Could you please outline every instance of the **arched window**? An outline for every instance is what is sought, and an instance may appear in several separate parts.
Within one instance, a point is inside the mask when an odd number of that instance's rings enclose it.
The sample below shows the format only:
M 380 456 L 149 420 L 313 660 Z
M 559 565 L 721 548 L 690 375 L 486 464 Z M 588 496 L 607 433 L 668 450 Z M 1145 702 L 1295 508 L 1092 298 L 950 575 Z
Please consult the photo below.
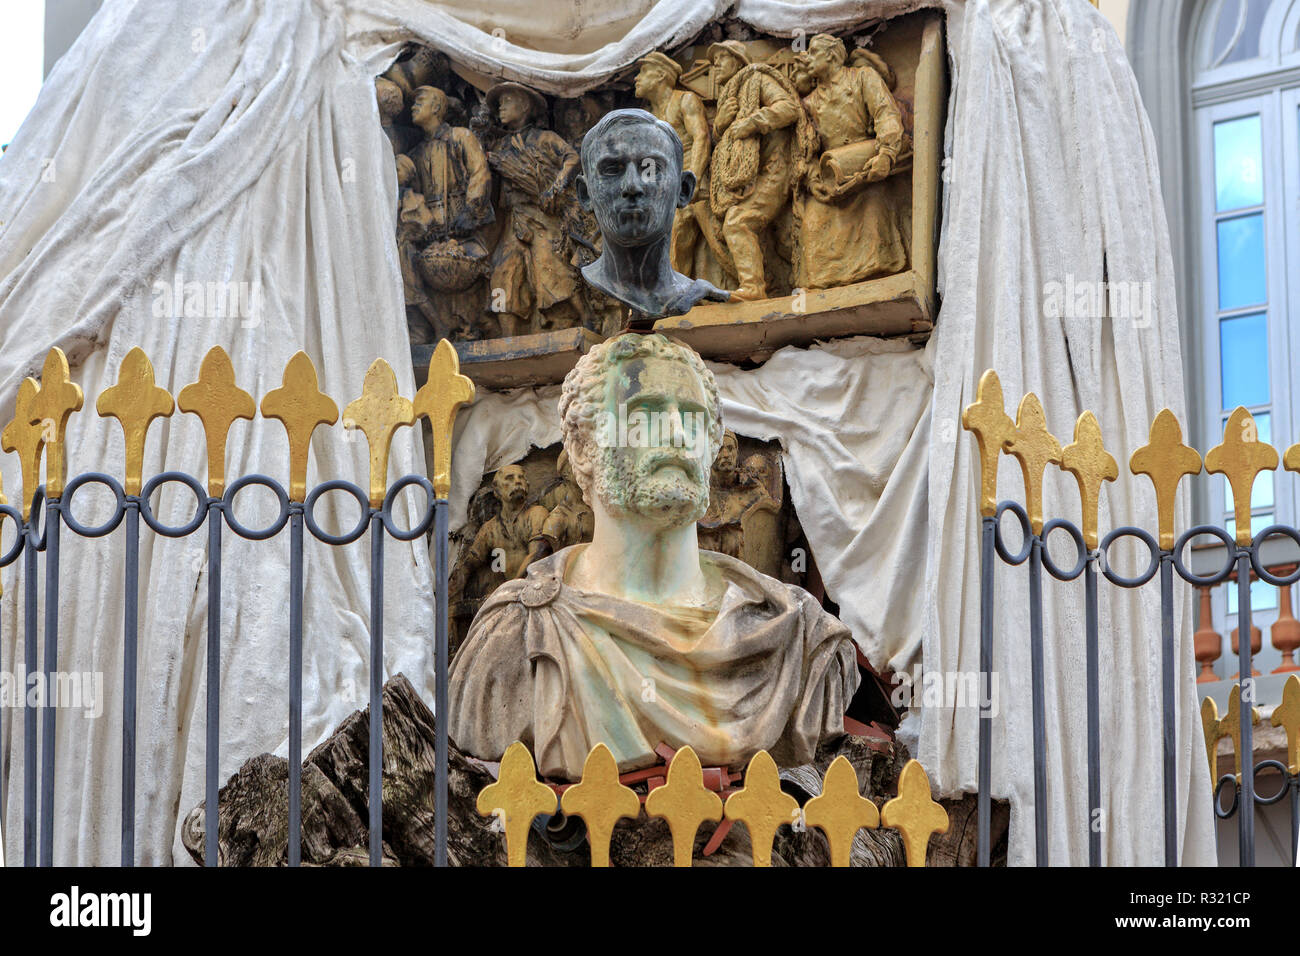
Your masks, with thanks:
M 1252 411 L 1261 439 L 1283 448 L 1295 441 L 1300 417 L 1300 383 L 1293 383 L 1295 359 L 1300 359 L 1300 0 L 1209 0 L 1195 12 L 1190 53 L 1191 79 L 1193 217 L 1200 252 L 1187 308 L 1199 328 L 1202 376 L 1188 385 L 1189 400 L 1199 405 L 1197 444 L 1204 450 L 1218 443 L 1229 413 L 1239 405 Z M 1256 532 L 1275 522 L 1296 523 L 1299 512 L 1292 481 L 1276 482 L 1270 472 L 1259 476 L 1252 498 L 1252 527 Z M 1234 527 L 1231 495 L 1223 478 L 1216 475 L 1208 503 L 1200 499 L 1197 518 Z M 1276 589 L 1259 583 L 1252 604 L 1262 610 L 1276 606 Z M 1236 590 L 1228 587 L 1226 612 L 1235 614 Z

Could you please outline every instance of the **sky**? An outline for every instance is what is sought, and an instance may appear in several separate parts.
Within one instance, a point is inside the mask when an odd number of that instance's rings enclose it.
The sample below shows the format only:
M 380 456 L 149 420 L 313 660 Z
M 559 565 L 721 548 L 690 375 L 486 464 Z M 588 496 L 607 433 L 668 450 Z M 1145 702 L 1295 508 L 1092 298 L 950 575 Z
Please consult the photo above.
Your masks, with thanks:
M 42 82 L 44 43 L 44 16 L 45 0 L 0 0 L 0 146 L 9 143 L 34 104 Z

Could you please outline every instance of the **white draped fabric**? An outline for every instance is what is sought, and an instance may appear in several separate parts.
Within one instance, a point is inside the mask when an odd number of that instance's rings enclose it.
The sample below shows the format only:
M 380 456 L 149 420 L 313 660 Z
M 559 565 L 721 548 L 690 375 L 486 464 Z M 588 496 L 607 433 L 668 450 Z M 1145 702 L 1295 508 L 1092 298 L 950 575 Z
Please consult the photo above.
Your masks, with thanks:
M 465 70 L 575 96 L 655 48 L 674 48 L 724 13 L 778 36 L 841 28 L 926 5 L 909 0 L 681 0 L 570 3 L 379 0 L 363 5 L 313 0 L 110 0 L 57 67 L 0 165 L 0 419 L 10 419 L 17 386 L 54 344 L 66 349 L 89 402 L 113 381 L 124 353 L 140 344 L 173 394 L 193 379 L 211 344 L 230 351 L 240 385 L 260 400 L 299 347 L 317 363 L 322 388 L 341 405 L 357 395 L 370 360 L 387 358 L 405 395 L 413 391 L 393 230 L 395 180 L 370 81 L 411 38 L 447 51 Z M 1151 139 L 1119 41 L 1085 0 L 952 0 L 947 9 L 953 76 L 941 258 L 943 309 L 926 350 L 861 338 L 780 352 L 753 372 L 715 365 L 730 427 L 781 443 L 792 498 L 830 592 L 859 643 L 877 665 L 968 671 L 977 668 L 978 532 L 972 443 L 955 424 L 982 369 L 997 367 L 1011 402 L 1033 388 L 1063 441 L 1080 409 L 1095 410 L 1113 454 L 1124 463 L 1159 407 L 1183 408 L 1170 258 Z M 179 819 L 203 798 L 205 540 L 167 540 L 142 534 L 138 835 L 141 863 L 188 860 L 175 836 Z M 118 859 L 122 532 L 89 543 L 64 535 L 59 669 L 104 672 L 103 716 L 60 711 L 55 862 L 110 864 Z M 1103 618 L 1104 688 L 1103 746 L 1106 854 L 1112 864 L 1160 861 L 1158 607 L 1149 594 L 1108 595 Z M 284 539 L 253 545 L 227 533 L 223 598 L 222 779 L 253 754 L 286 746 L 287 548 Z M 366 701 L 368 552 L 364 541 L 342 550 L 308 542 L 304 747 Z M 1081 598 L 1065 585 L 1046 588 L 1052 862 L 1082 862 L 1086 849 Z M 1032 859 L 1032 800 L 1023 574 L 1002 573 L 997 665 L 1003 702 L 995 788 L 1014 800 L 1012 862 Z M 483 472 L 558 439 L 554 388 L 483 396 L 457 427 L 453 527 Z M 387 559 L 386 672 L 404 671 L 431 700 L 429 565 L 422 548 L 392 544 Z M 1210 862 L 1213 850 L 1184 601 L 1176 621 L 1181 641 L 1179 798 L 1185 862 Z M 1106 277 L 1149 283 L 1155 307 L 1145 323 L 1043 317 L 1045 282 L 1097 282 Z M 944 793 L 975 788 L 975 712 L 923 708 L 917 754 Z M 186 317 L 183 305 L 159 311 L 159 282 L 246 282 L 263 296 L 256 317 Z M 227 473 L 287 475 L 287 446 L 280 423 L 257 420 L 233 427 Z M 206 452 L 198 419 L 182 414 L 153 428 L 145 475 L 173 468 L 203 476 Z M 70 469 L 122 473 L 121 430 L 86 407 L 69 427 Z M 312 442 L 311 481 L 344 475 L 365 483 L 365 446 L 334 427 Z M 21 855 L 22 713 L 8 710 L 2 733 L 8 768 L 6 856 Z M 1126 476 L 1106 493 L 1102 524 L 1155 523 L 1150 491 Z M 3 573 L 0 661 L 8 671 L 22 653 L 20 583 L 13 567 Z M 421 470 L 422 451 L 410 430 L 395 442 L 392 475 Z M 158 515 L 179 524 L 194 512 L 189 492 L 163 491 Z M 1049 482 L 1049 508 L 1078 509 L 1071 484 Z M 327 502 L 336 531 L 356 520 L 354 504 Z M 10 497 L 20 485 L 13 455 L 0 462 Z M 253 491 L 240 512 L 274 511 Z M 1017 496 L 1020 479 L 1006 467 L 1001 489 Z

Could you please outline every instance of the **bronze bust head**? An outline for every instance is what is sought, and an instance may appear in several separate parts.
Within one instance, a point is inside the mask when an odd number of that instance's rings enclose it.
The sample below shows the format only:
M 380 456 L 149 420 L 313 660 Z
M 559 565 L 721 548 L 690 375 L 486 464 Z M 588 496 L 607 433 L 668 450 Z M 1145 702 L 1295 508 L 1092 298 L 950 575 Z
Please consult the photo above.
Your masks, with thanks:
M 593 211 L 603 239 L 602 256 L 582 269 L 583 278 L 591 285 L 629 306 L 634 311 L 628 327 L 648 327 L 655 318 L 686 313 L 702 299 L 727 301 L 730 294 L 703 280 L 689 278 L 673 270 L 669 254 L 675 212 L 689 204 L 696 188 L 696 175 L 683 167 L 683 148 L 674 128 L 642 109 L 619 109 L 606 114 L 585 134 L 581 148 L 582 173 L 576 180 L 578 198 L 583 207 Z

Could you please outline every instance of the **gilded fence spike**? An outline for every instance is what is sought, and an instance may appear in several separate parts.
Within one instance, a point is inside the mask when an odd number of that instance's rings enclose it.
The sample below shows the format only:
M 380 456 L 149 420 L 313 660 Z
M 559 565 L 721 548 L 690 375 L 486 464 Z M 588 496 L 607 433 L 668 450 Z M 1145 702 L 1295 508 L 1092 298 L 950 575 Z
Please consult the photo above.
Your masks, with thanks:
M 459 373 L 459 357 L 449 340 L 441 339 L 436 347 L 430 361 L 426 384 L 418 390 L 414 402 L 415 415 L 428 417 L 432 429 L 434 472 L 432 478 L 436 499 L 446 499 L 450 491 L 451 475 L 451 442 L 456 416 L 461 406 L 474 400 L 475 386 L 469 378 Z
M 615 825 L 622 818 L 636 819 L 640 815 L 641 803 L 636 793 L 619 782 L 617 764 L 606 744 L 598 743 L 589 753 L 584 764 L 582 778 L 579 783 L 565 790 L 561 797 L 560 805 L 564 813 L 582 818 L 587 827 L 592 867 L 608 867 L 610 842 Z
M 287 433 L 290 451 L 290 499 L 301 503 L 306 498 L 306 476 L 311 437 L 316 427 L 322 424 L 333 425 L 338 419 L 337 405 L 326 395 L 319 390 L 317 373 L 312 362 L 305 352 L 299 351 L 289 361 L 283 374 L 283 386 L 273 390 L 263 397 L 261 407 L 263 416 L 281 421 Z
M 983 516 L 995 516 L 997 507 L 997 477 L 999 457 L 1006 443 L 1015 436 L 1015 424 L 1005 411 L 1002 387 L 997 374 L 990 368 L 981 376 L 977 389 L 977 401 L 964 409 L 962 415 L 963 428 L 973 433 L 978 443 L 981 469 L 981 494 L 980 511 Z
M 177 396 L 177 405 L 182 412 L 195 414 L 200 418 L 205 432 L 208 461 L 208 491 L 213 498 L 221 497 L 225 490 L 225 456 L 228 432 L 236 419 L 252 420 L 257 411 L 252 395 L 235 385 L 234 371 L 229 356 L 221 346 L 214 346 L 207 353 L 202 361 L 198 380 L 182 388 Z
M 912 759 L 905 765 L 899 779 L 898 796 L 886 802 L 880 812 L 882 826 L 898 830 L 902 838 L 909 867 L 921 867 L 925 865 L 927 847 L 932 833 L 947 833 L 949 822 L 948 815 L 941 805 L 932 799 L 928 776 L 919 761 Z
M 856 773 L 847 758 L 840 754 L 832 763 L 826 773 L 820 794 L 808 801 L 804 808 L 804 818 L 807 826 L 820 828 L 826 836 L 830 847 L 832 867 L 849 867 L 851 848 L 857 831 L 862 828 L 877 828 L 881 820 L 876 804 L 860 795 Z
M 125 356 L 120 366 L 116 384 L 103 390 L 96 401 L 96 410 L 100 416 L 116 418 L 123 430 L 125 445 L 125 459 L 124 490 L 127 495 L 139 495 L 143 485 L 142 476 L 145 441 L 150 424 L 156 418 L 170 416 L 174 410 L 174 401 L 167 390 L 156 385 L 153 367 L 145 352 L 140 347 L 134 347 Z
M 1271 725 L 1283 727 L 1287 736 L 1287 760 L 1289 772 L 1293 775 L 1300 773 L 1300 676 L 1291 674 L 1284 685 L 1281 701 L 1275 708 L 1271 716 Z
M 55 500 L 61 497 L 66 477 L 65 436 L 68 417 L 83 407 L 83 393 L 80 387 L 71 381 L 69 365 L 65 354 L 59 347 L 52 347 L 48 353 L 43 366 L 40 386 L 30 407 L 31 421 L 42 428 L 46 454 L 46 468 L 45 495 L 48 500 Z
M 381 507 L 386 496 L 388 464 L 392 438 L 398 427 L 412 425 L 415 420 L 413 403 L 399 394 L 395 375 L 390 365 L 383 358 L 374 361 L 366 373 L 361 396 L 345 406 L 343 424 L 345 428 L 358 429 L 364 433 L 368 442 L 370 454 L 370 505 L 375 508 Z
M 1283 455 L 1283 466 L 1286 470 L 1300 472 L 1300 442 L 1290 446 Z
M 754 867 L 770 867 L 772 847 L 778 827 L 792 823 L 798 818 L 799 806 L 797 801 L 781 789 L 777 766 L 766 750 L 759 750 L 751 759 L 746 769 L 743 788 L 729 796 L 725 803 L 726 818 L 744 823 L 750 835 L 753 863 Z
M 1259 441 L 1257 427 L 1252 415 L 1240 405 L 1230 416 L 1225 426 L 1223 442 L 1209 451 L 1204 458 L 1207 473 L 1224 475 L 1232 491 L 1237 545 L 1248 548 L 1252 540 L 1250 515 L 1252 487 L 1260 471 L 1276 469 L 1279 459 L 1277 451 L 1270 445 Z
M 1060 464 L 1062 452 L 1060 443 L 1047 428 L 1043 409 L 1037 396 L 1031 392 L 1024 396 L 1018 409 L 1014 436 L 1006 443 L 1006 450 L 1020 462 L 1026 493 L 1026 506 L 1033 534 L 1040 534 L 1044 523 L 1042 498 L 1043 474 L 1048 464 Z
M 34 378 L 27 377 L 20 383 L 15 408 L 15 415 L 0 434 L 0 446 L 7 452 L 19 454 L 20 463 L 23 501 L 21 510 L 24 520 L 29 519 L 34 495 L 40 483 L 40 467 L 45 431 L 41 424 L 32 420 L 31 406 L 40 387 Z
M 704 787 L 702 769 L 698 756 L 690 746 L 685 746 L 676 752 L 669 766 L 666 784 L 651 791 L 647 797 L 645 807 L 647 816 L 666 818 L 672 834 L 674 850 L 674 866 L 691 867 L 696 832 L 704 821 L 721 821 L 723 814 L 723 803 L 718 795 Z
M 497 781 L 484 788 L 477 797 L 476 807 L 481 816 L 499 816 L 503 820 L 507 852 L 507 866 L 522 867 L 526 862 L 528 833 L 533 819 L 540 814 L 554 814 L 557 806 L 556 794 L 552 789 L 536 779 L 533 757 L 527 747 L 520 741 L 514 741 L 506 751 L 501 760 Z
M 1240 714 L 1240 684 L 1236 684 L 1230 693 L 1228 709 L 1226 714 L 1220 722 L 1221 731 L 1220 736 L 1227 736 L 1232 739 L 1235 770 L 1236 778 L 1241 779 L 1242 767 L 1242 756 Z M 1260 720 L 1258 708 L 1252 707 L 1252 726 L 1258 724 Z
M 1091 552 L 1099 546 L 1098 523 L 1100 489 L 1104 481 L 1115 481 L 1119 475 L 1117 461 L 1105 450 L 1099 424 L 1091 411 L 1084 411 L 1076 422 L 1073 443 L 1062 448 L 1060 467 L 1074 475 L 1079 488 L 1082 512 L 1082 530 L 1086 548 Z
M 1130 470 L 1135 475 L 1146 474 L 1151 482 L 1156 494 L 1160 548 L 1171 551 L 1175 543 L 1174 528 L 1174 515 L 1177 487 L 1184 476 L 1199 474 L 1202 466 L 1201 457 L 1196 451 L 1183 443 L 1181 427 L 1171 410 L 1165 408 L 1158 413 L 1150 428 L 1148 444 L 1136 450 L 1130 458 Z
M 1209 766 L 1211 789 L 1215 787 L 1217 780 L 1217 744 L 1219 739 L 1226 735 L 1226 729 L 1219 717 L 1217 705 L 1213 698 L 1206 696 L 1202 701 L 1200 710 L 1202 726 Z

